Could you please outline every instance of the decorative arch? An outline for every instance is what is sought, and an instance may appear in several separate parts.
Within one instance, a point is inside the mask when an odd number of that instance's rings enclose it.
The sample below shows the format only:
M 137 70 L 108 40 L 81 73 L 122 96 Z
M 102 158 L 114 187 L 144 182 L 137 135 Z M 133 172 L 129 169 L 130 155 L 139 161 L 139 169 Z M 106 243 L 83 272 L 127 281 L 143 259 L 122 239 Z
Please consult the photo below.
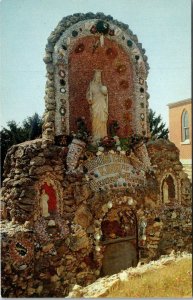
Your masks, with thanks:
M 129 267 L 133 267 L 137 265 L 139 256 L 138 253 L 138 236 L 137 219 L 135 214 L 133 210 L 128 207 L 121 207 L 111 208 L 108 212 L 103 219 L 101 226 L 102 235 L 103 239 L 102 244 L 105 245 L 105 249 L 101 271 L 103 275 L 111 275 Z M 111 256 L 113 252 L 113 257 Z
M 94 223 L 94 231 L 93 235 L 95 248 L 94 246 L 93 253 L 95 258 L 95 262 L 98 266 L 98 270 L 100 270 L 99 275 L 102 270 L 102 265 L 104 256 L 104 252 L 108 243 L 108 239 L 111 239 L 111 234 L 115 233 L 115 236 L 112 236 L 112 241 L 114 237 L 117 243 L 121 243 L 128 242 L 133 250 L 135 249 L 135 262 L 137 263 L 138 259 L 139 259 L 138 255 L 139 251 L 138 246 L 138 219 L 136 207 L 136 201 L 130 196 L 121 195 L 123 197 L 117 197 L 112 195 L 106 203 L 101 203 L 101 207 L 97 210 L 96 219 Z M 104 234 L 104 226 L 108 226 L 106 234 Z M 107 221 L 105 225 L 104 221 Z
M 47 217 L 51 218 L 55 216 L 55 214 L 59 214 L 62 215 L 63 208 L 62 205 L 62 188 L 60 183 L 55 178 L 51 173 L 47 173 L 39 179 L 37 186 L 36 184 L 37 196 L 37 201 L 36 212 L 35 210 L 36 217 Z M 48 211 L 47 216 L 43 216 L 42 211 L 42 205 L 41 201 L 43 193 L 44 194 L 46 195 L 46 203 Z
M 113 78 L 120 77 L 118 84 L 121 87 L 124 94 L 124 104 L 118 98 L 117 105 L 121 107 L 125 106 L 125 115 L 121 117 L 125 119 L 125 125 L 121 135 L 134 133 L 147 135 L 149 131 L 147 117 L 148 97 L 146 80 L 149 67 L 147 63 L 147 57 L 144 55 L 145 51 L 138 42 L 137 38 L 128 27 L 129 26 L 115 20 L 110 16 L 106 16 L 101 13 L 95 14 L 89 13 L 87 14 L 77 14 L 67 17 L 62 20 L 51 34 L 46 45 L 46 54 L 44 60 L 47 66 L 47 76 L 48 78 L 45 98 L 46 106 L 44 117 L 44 125 L 43 138 L 53 142 L 55 136 L 68 134 L 74 127 L 70 118 L 71 114 L 75 112 L 71 108 L 71 104 L 74 100 L 73 93 L 77 94 L 77 90 L 72 80 L 76 75 L 76 82 L 80 82 L 79 78 L 81 70 L 76 69 L 76 74 L 73 73 L 72 60 L 86 53 L 87 42 L 84 41 L 89 41 L 92 46 L 92 51 L 98 51 L 100 47 L 105 47 L 106 55 L 116 62 L 113 67 L 113 71 L 118 75 Z M 82 80 L 80 89 L 84 86 L 79 99 L 80 102 L 77 106 L 77 111 L 84 98 L 85 88 L 91 79 L 91 69 L 88 69 L 88 74 Z M 104 71 L 104 79 L 108 84 L 108 76 L 110 76 L 110 67 L 108 72 Z M 125 54 L 126 60 L 117 59 L 120 53 Z M 110 89 L 110 93 L 116 95 L 116 92 Z M 115 110 L 115 105 L 109 109 Z M 111 113 L 111 120 L 115 116 Z M 116 48 L 111 46 L 116 44 Z M 116 113 L 118 111 L 116 106 Z

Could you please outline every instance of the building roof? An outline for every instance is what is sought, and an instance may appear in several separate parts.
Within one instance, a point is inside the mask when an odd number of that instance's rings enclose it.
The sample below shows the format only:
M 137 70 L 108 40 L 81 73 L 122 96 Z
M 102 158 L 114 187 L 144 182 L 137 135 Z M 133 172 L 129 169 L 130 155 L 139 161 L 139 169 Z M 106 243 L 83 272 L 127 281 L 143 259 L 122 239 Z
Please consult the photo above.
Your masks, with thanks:
M 184 105 L 189 104 L 193 101 L 189 98 L 190 99 L 186 99 L 171 103 L 167 104 L 168 107 L 171 108 Z

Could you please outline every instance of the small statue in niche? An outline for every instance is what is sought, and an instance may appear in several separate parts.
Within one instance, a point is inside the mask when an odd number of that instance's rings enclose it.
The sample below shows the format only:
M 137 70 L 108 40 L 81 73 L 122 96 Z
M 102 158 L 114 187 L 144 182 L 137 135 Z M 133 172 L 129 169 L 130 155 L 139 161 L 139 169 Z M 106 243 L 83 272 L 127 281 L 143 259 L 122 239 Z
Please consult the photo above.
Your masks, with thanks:
M 49 197 L 47 193 L 46 194 L 45 189 L 42 189 L 42 195 L 41 193 L 40 203 L 42 215 L 43 217 L 47 217 L 50 216 L 48 209 L 48 205 Z
M 48 207 L 48 213 L 51 214 L 55 213 L 57 209 L 57 203 L 56 190 L 55 186 L 51 183 L 50 182 L 48 179 L 41 187 L 41 191 L 43 191 L 44 189 L 45 193 L 43 194 L 46 194 L 48 198 L 48 203 L 47 201 Z M 45 197 L 46 199 L 46 196 Z
M 101 70 L 95 70 L 94 77 L 92 81 L 91 81 L 87 90 L 86 97 L 88 102 L 90 106 L 91 117 L 92 121 L 92 133 L 93 139 L 94 141 L 98 140 L 107 136 L 107 132 L 108 110 L 108 92 L 107 87 L 102 84 L 101 79 Z
M 163 202 L 165 203 L 169 203 L 169 196 L 168 189 L 168 185 L 166 181 L 164 181 L 163 186 Z

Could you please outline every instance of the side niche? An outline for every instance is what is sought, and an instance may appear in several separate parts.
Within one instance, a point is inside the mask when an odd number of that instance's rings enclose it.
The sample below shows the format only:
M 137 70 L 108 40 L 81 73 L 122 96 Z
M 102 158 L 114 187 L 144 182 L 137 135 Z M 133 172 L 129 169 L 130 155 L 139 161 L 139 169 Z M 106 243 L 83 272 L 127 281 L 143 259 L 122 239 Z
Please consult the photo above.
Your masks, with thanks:
M 47 175 L 40 179 L 40 180 L 36 188 L 37 188 L 38 202 L 38 206 L 36 210 L 36 217 L 52 218 L 56 216 L 57 214 L 61 214 L 62 212 L 62 207 L 61 203 L 62 195 L 62 191 L 60 183 L 52 176 L 47 174 Z
M 161 188 L 161 198 L 163 203 L 167 205 L 168 204 L 172 204 L 174 203 L 176 198 L 177 198 L 176 186 L 176 182 L 174 178 L 171 174 L 167 174 L 162 181 Z

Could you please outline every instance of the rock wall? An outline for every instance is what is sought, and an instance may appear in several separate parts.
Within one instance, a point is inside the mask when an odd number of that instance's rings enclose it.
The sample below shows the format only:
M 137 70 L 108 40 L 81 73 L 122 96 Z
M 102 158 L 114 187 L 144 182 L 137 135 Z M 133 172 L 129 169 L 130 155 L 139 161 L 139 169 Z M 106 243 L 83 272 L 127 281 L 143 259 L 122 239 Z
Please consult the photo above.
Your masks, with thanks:
M 135 251 L 137 261 L 147 262 L 173 250 L 180 251 L 191 251 L 191 233 L 190 182 L 182 169 L 177 148 L 172 143 L 165 141 L 150 141 L 146 143 L 137 143 L 131 152 L 121 154 L 120 151 L 105 150 L 97 155 L 85 148 L 79 156 L 76 168 L 70 173 L 67 169 L 68 146 L 60 146 L 52 145 L 45 147 L 41 139 L 13 146 L 8 152 L 5 163 L 5 174 L 6 178 L 3 183 L 2 194 L 2 219 L 2 283 L 2 296 L 7 297 L 63 297 L 67 295 L 75 283 L 84 286 L 93 282 L 102 275 L 104 260 L 109 243 L 130 243 Z M 102 163 L 114 154 L 114 160 L 119 161 L 124 166 L 123 162 L 127 162 L 126 168 L 135 179 L 135 185 L 128 185 L 127 181 L 117 181 L 116 169 L 109 167 L 103 172 L 95 176 L 90 169 L 85 167 L 99 159 Z M 115 184 L 109 184 L 103 189 L 93 190 L 93 181 L 98 182 L 109 176 L 114 176 Z M 165 179 L 168 183 L 169 192 L 167 200 L 163 195 L 163 183 Z M 43 205 L 45 198 L 44 189 L 47 195 L 47 203 Z M 102 164 L 98 164 L 97 171 Z
M 65 149 L 57 146 L 51 146 L 48 148 L 44 148 L 43 144 L 41 139 L 27 142 L 11 147 L 7 154 L 4 167 L 5 171 L 4 173 L 5 179 L 3 183 L 2 194 L 6 203 L 7 213 L 7 217 L 9 220 L 14 219 L 19 222 L 33 221 L 37 218 L 40 202 L 39 204 L 40 197 L 38 193 L 40 189 L 39 185 L 50 178 L 55 181 L 54 185 L 61 183 L 61 190 L 62 188 L 64 173 L 64 156 Z
M 48 38 L 44 60 L 47 71 L 47 79 L 45 93 L 45 111 L 44 118 L 43 135 L 44 143 L 54 143 L 55 136 L 65 135 L 75 128 L 76 117 L 85 116 L 86 122 L 90 130 L 90 117 L 88 111 L 88 105 L 86 99 L 86 90 L 93 77 L 95 67 L 103 70 L 104 84 L 108 84 L 109 96 L 109 122 L 118 118 L 120 125 L 120 136 L 125 136 L 135 133 L 149 135 L 148 115 L 148 100 L 147 85 L 146 81 L 149 68 L 147 61 L 147 57 L 141 43 L 139 43 L 136 35 L 129 29 L 128 25 L 122 23 L 115 20 L 110 16 L 106 16 L 102 13 L 88 13 L 86 14 L 76 14 L 63 18 L 55 29 Z

